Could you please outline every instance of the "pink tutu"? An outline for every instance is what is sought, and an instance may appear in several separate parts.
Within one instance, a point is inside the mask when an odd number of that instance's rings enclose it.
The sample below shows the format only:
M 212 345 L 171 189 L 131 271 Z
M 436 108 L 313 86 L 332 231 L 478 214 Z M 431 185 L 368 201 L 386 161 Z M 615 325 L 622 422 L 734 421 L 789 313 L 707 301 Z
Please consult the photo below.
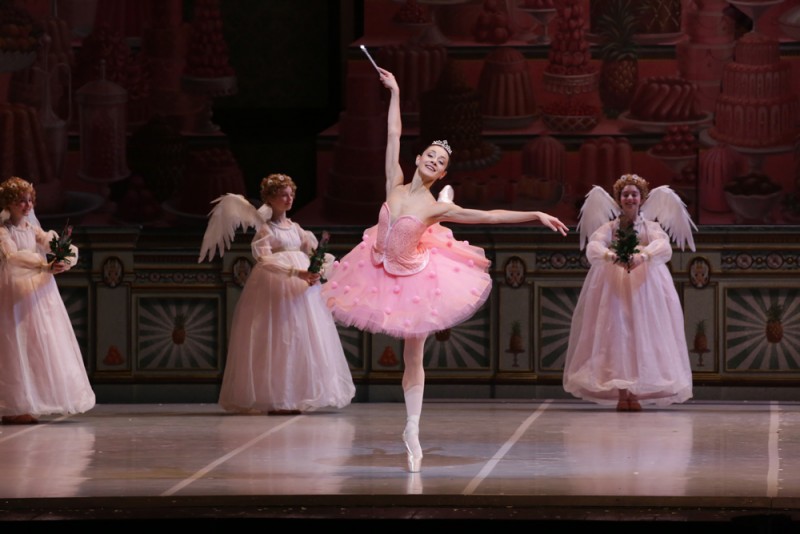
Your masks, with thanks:
M 487 272 L 490 264 L 482 249 L 456 240 L 451 230 L 438 224 L 426 228 L 416 218 L 407 217 L 399 219 L 387 233 L 387 241 L 396 238 L 407 242 L 404 257 L 414 256 L 419 259 L 411 274 L 390 274 L 384 265 L 393 263 L 373 250 L 380 224 L 366 230 L 361 243 L 339 261 L 335 262 L 322 289 L 324 299 L 338 322 L 374 333 L 383 333 L 399 338 L 424 336 L 459 324 L 474 314 L 485 302 L 491 292 L 491 279 Z M 386 248 L 397 250 L 398 246 Z

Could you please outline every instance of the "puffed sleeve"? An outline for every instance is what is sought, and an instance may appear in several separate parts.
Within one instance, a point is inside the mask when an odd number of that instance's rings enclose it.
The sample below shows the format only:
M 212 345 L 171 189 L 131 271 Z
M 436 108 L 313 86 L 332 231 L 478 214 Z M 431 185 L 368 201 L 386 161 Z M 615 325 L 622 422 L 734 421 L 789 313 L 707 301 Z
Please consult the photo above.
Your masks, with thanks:
M 49 244 L 53 238 L 57 239 L 60 237 L 58 233 L 53 230 L 45 231 L 38 227 L 34 227 L 37 245 L 43 254 L 47 254 L 50 250 L 50 246 Z M 70 249 L 74 255 L 65 262 L 67 271 L 77 264 L 79 257 L 79 249 L 74 244 L 70 244 Z
M 43 253 L 49 250 L 49 245 L 50 241 L 54 238 L 58 238 L 58 233 L 52 230 L 46 232 L 40 228 L 36 226 L 31 226 L 34 230 L 35 238 L 37 245 L 39 249 Z
M 4 227 L 0 225 L 0 262 L 7 263 L 12 254 L 18 251 L 16 245 L 10 237 L 8 230 Z
M 336 259 L 334 255 L 329 253 L 325 253 L 324 256 L 324 260 L 322 268 L 323 273 L 328 271 L 332 266 Z
M 43 255 L 37 252 L 29 250 L 19 250 L 15 242 L 6 228 L 0 226 L 0 266 L 7 269 L 14 284 L 44 283 L 47 279 L 53 275 Z
M 612 252 L 609 247 L 613 240 L 613 236 L 614 220 L 600 226 L 590 237 L 586 249 L 586 258 L 593 266 L 595 263 L 609 261 L 609 257 Z
M 646 261 L 651 262 L 665 264 L 670 261 L 673 251 L 670 239 L 668 235 L 658 222 L 650 221 L 645 221 L 649 242 L 646 246 L 640 248 L 640 253 L 646 256 Z
M 69 269 L 73 268 L 71 267 L 77 264 L 79 257 L 79 249 L 73 244 L 70 245 L 70 249 L 73 253 L 74 255 L 71 259 L 70 257 L 70 262 L 68 265 L 68 269 Z
M 297 227 L 300 233 L 302 239 L 301 244 L 301 250 L 310 256 L 315 251 L 319 245 L 318 238 L 310 231 L 303 230 L 297 223 L 294 223 Z M 325 253 L 321 271 L 323 274 L 331 268 L 336 258 L 331 253 Z
M 15 276 L 21 276 L 38 274 L 48 269 L 48 265 L 44 257 L 39 253 L 27 250 L 18 250 L 17 246 L 6 228 L 0 226 L 0 262 L 6 264 L 12 269 Z
M 297 223 L 294 223 L 300 233 L 302 241 L 301 242 L 301 250 L 307 254 L 311 254 L 318 246 L 318 240 L 316 236 L 310 231 L 303 230 Z
M 258 230 L 251 243 L 251 249 L 253 257 L 257 260 L 258 265 L 272 273 L 284 275 L 288 277 L 296 276 L 297 270 L 286 259 L 284 254 L 278 253 L 273 254 L 271 241 L 272 235 L 271 231 L 266 224 Z

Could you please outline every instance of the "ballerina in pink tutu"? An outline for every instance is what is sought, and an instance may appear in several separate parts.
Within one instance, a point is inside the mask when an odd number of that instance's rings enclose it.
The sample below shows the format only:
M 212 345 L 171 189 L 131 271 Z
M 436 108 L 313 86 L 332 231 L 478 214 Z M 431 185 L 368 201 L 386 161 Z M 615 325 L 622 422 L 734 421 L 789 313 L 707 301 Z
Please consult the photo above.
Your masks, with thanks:
M 337 322 L 375 333 L 384 333 L 404 340 L 404 370 L 402 382 L 408 422 L 402 436 L 406 448 L 409 472 L 419 472 L 423 455 L 418 436 L 424 386 L 423 352 L 425 339 L 429 334 L 452 327 L 473 315 L 489 297 L 492 281 L 487 271 L 490 264 L 481 248 L 456 240 L 451 230 L 438 223 L 490 224 L 538 221 L 565 236 L 568 228 L 557 218 L 539 211 L 478 210 L 462 208 L 452 202 L 452 187 L 446 186 L 437 200 L 430 191 L 431 187 L 446 175 L 452 150 L 446 140 L 434 140 L 416 159 L 416 168 L 412 180 L 406 184 L 399 161 L 402 130 L 399 89 L 394 74 L 378 67 L 380 80 L 391 93 L 388 115 L 388 132 L 386 154 L 386 198 L 379 211 L 377 225 L 366 230 L 361 243 L 328 270 L 328 281 L 322 288 L 323 295 Z

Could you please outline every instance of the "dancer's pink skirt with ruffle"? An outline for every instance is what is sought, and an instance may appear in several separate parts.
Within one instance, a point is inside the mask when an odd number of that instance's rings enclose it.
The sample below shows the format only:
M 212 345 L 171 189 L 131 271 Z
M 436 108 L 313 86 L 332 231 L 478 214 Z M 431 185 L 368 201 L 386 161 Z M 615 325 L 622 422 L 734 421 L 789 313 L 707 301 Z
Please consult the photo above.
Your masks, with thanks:
M 377 225 L 365 230 L 362 242 L 340 260 L 326 273 L 327 281 L 322 288 L 323 297 L 338 323 L 375 333 L 383 333 L 399 338 L 423 336 L 453 327 L 472 316 L 486 301 L 491 291 L 491 279 L 488 273 L 490 263 L 482 249 L 455 239 L 451 230 L 436 223 L 425 230 L 420 239 L 420 246 L 429 249 L 429 260 L 422 270 L 414 274 L 399 276 L 388 273 L 383 264 L 373 265 L 371 250 L 377 233 Z

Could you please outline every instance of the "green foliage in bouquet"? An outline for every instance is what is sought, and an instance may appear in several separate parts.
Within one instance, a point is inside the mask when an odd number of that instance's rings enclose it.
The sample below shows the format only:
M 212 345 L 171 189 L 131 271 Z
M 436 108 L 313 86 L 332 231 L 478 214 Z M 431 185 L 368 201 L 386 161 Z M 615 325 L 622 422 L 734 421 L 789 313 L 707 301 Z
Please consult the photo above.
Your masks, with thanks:
M 50 263 L 57 262 L 65 262 L 66 264 L 70 264 L 70 258 L 74 257 L 75 255 L 71 248 L 72 242 L 72 235 L 73 227 L 67 223 L 59 236 L 53 236 L 49 244 L 50 248 L 50 252 L 46 254 L 47 261 Z
M 630 263 L 634 254 L 639 252 L 638 246 L 639 244 L 638 236 L 632 220 L 624 214 L 619 216 L 619 226 L 615 233 L 615 239 L 611 244 L 611 248 L 617 256 L 616 262 L 628 266 L 628 272 L 630 272 Z
M 323 231 L 317 247 L 310 255 L 310 263 L 308 271 L 312 273 L 321 273 L 325 260 L 325 256 L 330 238 L 329 232 Z M 326 281 L 323 275 L 319 280 L 324 283 Z

